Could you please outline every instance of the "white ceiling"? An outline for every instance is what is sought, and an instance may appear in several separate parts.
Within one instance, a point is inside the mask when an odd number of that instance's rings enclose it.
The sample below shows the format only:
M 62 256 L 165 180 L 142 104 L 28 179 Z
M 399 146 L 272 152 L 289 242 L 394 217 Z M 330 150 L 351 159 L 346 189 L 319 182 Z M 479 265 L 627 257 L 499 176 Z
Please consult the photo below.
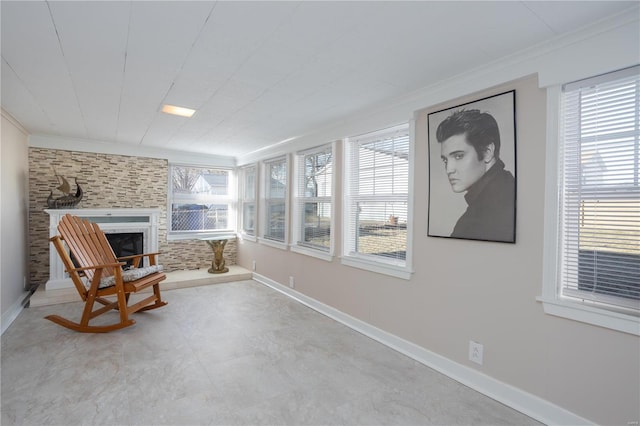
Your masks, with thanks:
M 1 1 L 1 105 L 31 133 L 129 144 L 199 153 L 239 157 L 288 139 L 302 136 L 347 116 L 537 44 L 545 42 L 637 5 L 637 1 L 498 1 L 330 2 L 164 1 Z M 163 103 L 198 109 L 190 120 L 159 112 Z

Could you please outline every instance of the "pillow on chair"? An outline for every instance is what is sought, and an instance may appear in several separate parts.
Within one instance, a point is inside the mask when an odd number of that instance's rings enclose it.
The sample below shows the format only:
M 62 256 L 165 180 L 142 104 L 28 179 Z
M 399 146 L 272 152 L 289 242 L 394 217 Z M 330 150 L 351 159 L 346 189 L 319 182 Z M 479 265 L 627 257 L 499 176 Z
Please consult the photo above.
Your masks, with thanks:
M 151 265 L 145 267 L 135 268 L 123 271 L 122 275 L 123 277 L 123 282 L 129 282 L 137 280 L 143 277 L 151 274 L 157 272 L 163 271 L 163 265 Z M 109 287 L 115 285 L 115 276 L 109 276 L 100 279 L 99 289 Z

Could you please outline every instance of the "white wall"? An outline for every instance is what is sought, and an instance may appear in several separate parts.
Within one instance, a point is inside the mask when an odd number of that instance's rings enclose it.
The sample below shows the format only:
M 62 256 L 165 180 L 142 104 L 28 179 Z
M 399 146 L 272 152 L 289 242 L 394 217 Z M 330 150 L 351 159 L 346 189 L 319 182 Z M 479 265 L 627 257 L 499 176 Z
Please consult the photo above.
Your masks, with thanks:
M 24 289 L 24 282 L 28 276 L 27 259 L 27 236 L 28 192 L 27 188 L 28 178 L 28 159 L 27 132 L 2 109 L 0 156 L 1 163 L 0 186 L 0 292 L 2 331 L 3 333 L 19 313 L 21 309 L 21 303 L 27 294 Z
M 343 120 L 340 124 L 271 151 L 266 156 L 289 152 L 416 118 L 413 222 L 412 226 L 414 273 L 408 281 L 343 266 L 338 257 L 329 262 L 247 241 L 239 245 L 238 263 L 249 269 L 255 259 L 258 274 L 273 283 L 288 284 L 288 276 L 294 276 L 296 289 L 303 297 L 327 306 L 420 348 L 473 380 L 490 383 L 485 389 L 497 383 L 504 401 L 521 401 L 513 404 L 541 420 L 553 423 L 573 423 L 626 424 L 640 420 L 640 337 L 545 314 L 536 297 L 541 294 L 543 277 L 546 131 L 546 89 L 540 85 L 574 80 L 640 63 L 640 29 L 637 15 L 605 23 L 547 46 L 542 46 L 479 70 L 466 73 L 389 104 L 385 107 Z M 516 89 L 517 165 L 517 241 L 516 245 L 427 237 L 428 162 L 426 126 L 426 113 L 512 89 Z M 473 339 L 484 344 L 484 365 L 479 366 L 468 361 L 468 343 Z M 336 242 L 342 232 L 337 218 Z M 600 49 L 599 53 L 583 56 L 592 49 Z M 257 160 L 245 157 L 240 164 Z

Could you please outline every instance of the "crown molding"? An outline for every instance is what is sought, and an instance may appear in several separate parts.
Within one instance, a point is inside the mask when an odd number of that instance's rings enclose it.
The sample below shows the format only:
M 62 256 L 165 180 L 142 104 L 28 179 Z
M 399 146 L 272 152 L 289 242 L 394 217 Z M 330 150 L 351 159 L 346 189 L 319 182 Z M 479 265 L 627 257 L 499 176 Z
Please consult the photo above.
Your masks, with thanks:
M 6 119 L 13 125 L 22 133 L 26 136 L 28 137 L 29 135 L 28 131 L 9 113 L 3 108 L 0 108 L 1 116 Z

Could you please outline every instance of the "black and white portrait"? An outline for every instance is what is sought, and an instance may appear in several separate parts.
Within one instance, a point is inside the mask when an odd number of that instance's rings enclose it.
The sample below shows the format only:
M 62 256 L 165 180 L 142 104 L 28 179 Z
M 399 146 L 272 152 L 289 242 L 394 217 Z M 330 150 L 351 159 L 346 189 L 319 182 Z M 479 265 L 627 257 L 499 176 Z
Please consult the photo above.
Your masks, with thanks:
M 515 243 L 516 197 L 516 161 L 515 90 L 428 114 L 429 162 L 429 189 L 428 236 Z

